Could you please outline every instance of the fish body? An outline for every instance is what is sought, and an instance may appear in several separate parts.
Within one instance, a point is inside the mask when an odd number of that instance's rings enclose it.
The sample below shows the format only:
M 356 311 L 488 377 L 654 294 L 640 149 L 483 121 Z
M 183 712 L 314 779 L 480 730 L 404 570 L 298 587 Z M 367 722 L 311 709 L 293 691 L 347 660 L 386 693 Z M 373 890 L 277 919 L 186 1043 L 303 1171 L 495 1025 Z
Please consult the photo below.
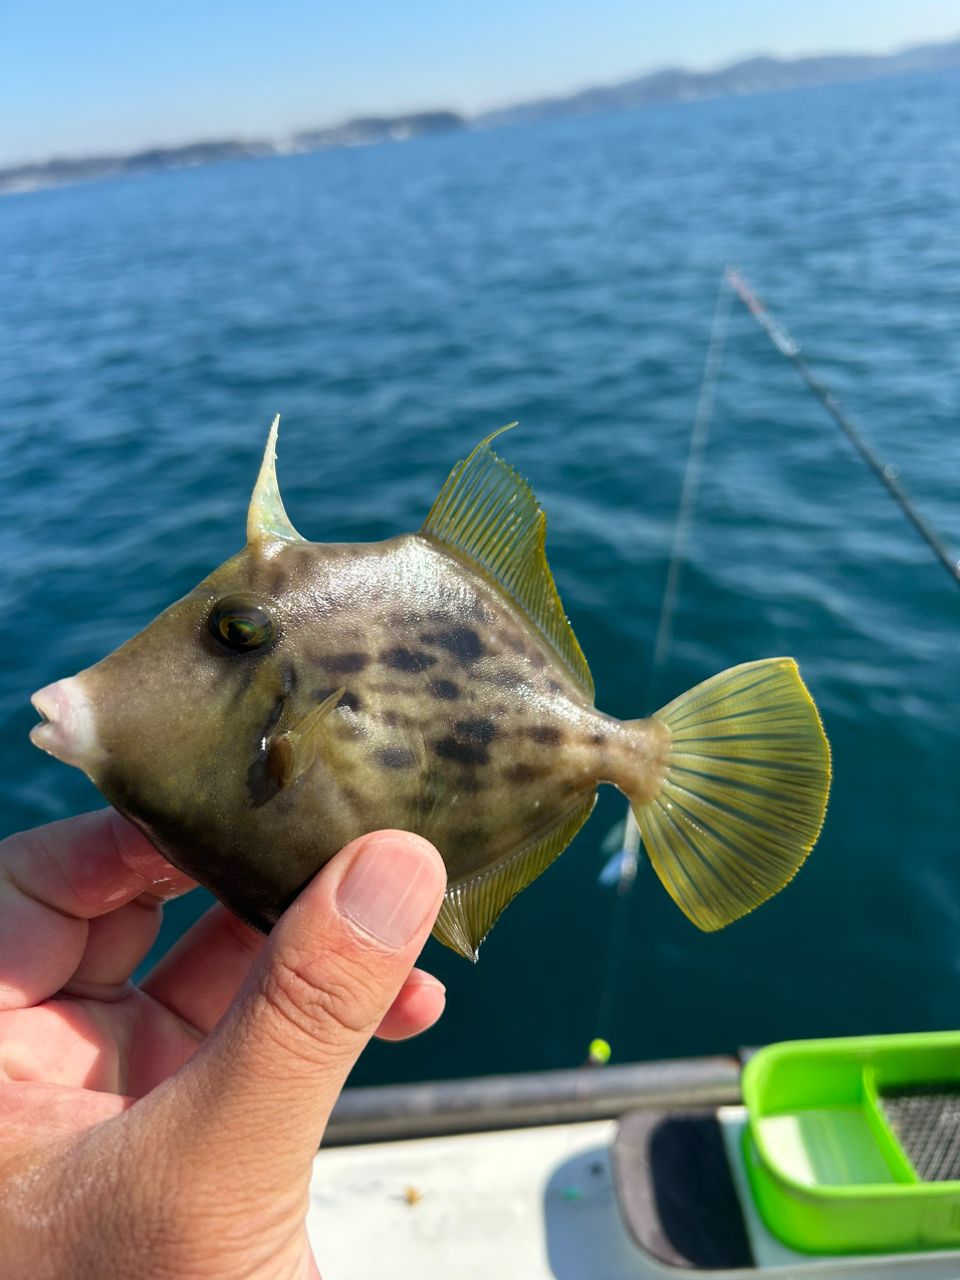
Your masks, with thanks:
M 286 516 L 275 480 L 275 422 L 250 508 L 246 546 L 133 639 L 95 666 L 34 696 L 45 722 L 32 733 L 38 745 L 83 768 L 114 806 L 140 826 L 171 861 L 214 891 L 238 916 L 266 931 L 319 868 L 348 841 L 369 830 L 390 827 L 417 831 L 438 846 L 447 867 L 449 889 L 435 930 L 442 941 L 471 958 L 503 907 L 555 858 L 590 814 L 600 782 L 612 782 L 630 798 L 663 883 L 701 927 L 716 927 L 760 902 L 790 877 L 816 837 L 826 800 L 830 757 L 816 711 L 789 658 L 747 665 L 705 684 L 707 715 L 693 713 L 698 741 L 689 742 L 690 703 L 643 720 L 618 720 L 595 709 L 590 671 L 565 618 L 543 552 L 544 517 L 525 483 L 484 443 L 454 470 L 421 531 L 375 544 L 314 544 L 299 537 Z M 691 818 L 716 848 L 705 874 L 680 811 L 703 762 L 679 759 L 678 743 L 701 750 L 718 728 L 732 725 L 746 759 L 725 782 L 723 750 Z M 732 848 L 727 801 L 714 795 L 718 784 L 743 805 L 740 850 Z M 767 763 L 756 761 L 756 732 L 776 717 Z M 753 814 L 765 787 L 771 791 L 770 813 Z M 789 812 L 773 819 L 774 801 Z M 749 794 L 738 779 L 751 775 Z

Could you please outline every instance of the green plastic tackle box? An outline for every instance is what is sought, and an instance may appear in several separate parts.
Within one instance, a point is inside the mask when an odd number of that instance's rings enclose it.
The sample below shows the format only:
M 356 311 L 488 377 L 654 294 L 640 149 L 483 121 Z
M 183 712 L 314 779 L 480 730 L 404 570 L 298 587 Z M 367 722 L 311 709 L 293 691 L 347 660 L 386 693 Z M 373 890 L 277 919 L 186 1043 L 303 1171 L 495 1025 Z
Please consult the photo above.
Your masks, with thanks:
M 960 1032 L 927 1033 L 778 1043 L 760 1050 L 746 1065 L 741 1083 L 748 1114 L 743 1154 L 755 1202 L 768 1228 L 785 1243 L 803 1252 L 834 1254 L 960 1246 Z

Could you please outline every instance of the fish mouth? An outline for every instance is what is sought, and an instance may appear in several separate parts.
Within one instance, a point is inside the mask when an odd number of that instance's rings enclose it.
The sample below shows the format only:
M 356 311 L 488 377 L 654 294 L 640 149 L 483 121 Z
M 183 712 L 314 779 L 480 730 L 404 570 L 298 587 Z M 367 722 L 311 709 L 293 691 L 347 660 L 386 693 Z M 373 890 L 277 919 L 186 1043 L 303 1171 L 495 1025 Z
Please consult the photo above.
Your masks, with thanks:
M 79 677 L 71 677 L 41 688 L 32 696 L 31 701 L 42 720 L 30 730 L 30 739 L 33 744 L 63 762 L 88 770 L 103 756 L 97 737 L 93 707 Z

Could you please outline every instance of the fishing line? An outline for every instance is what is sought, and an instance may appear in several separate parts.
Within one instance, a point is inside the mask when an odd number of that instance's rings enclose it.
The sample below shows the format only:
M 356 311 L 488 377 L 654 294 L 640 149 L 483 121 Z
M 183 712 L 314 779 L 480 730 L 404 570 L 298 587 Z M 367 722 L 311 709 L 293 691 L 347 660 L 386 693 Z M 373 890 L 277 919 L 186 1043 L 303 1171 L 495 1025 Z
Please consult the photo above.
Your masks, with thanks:
M 884 486 L 923 540 L 949 574 L 955 585 L 960 586 L 960 560 L 952 557 L 942 539 L 921 515 L 899 481 L 897 467 L 881 462 L 860 432 L 845 413 L 836 394 L 818 379 L 802 356 L 800 346 L 766 308 L 737 269 L 729 266 L 725 273 L 726 281 L 767 334 L 776 349 L 793 364 L 802 379 L 848 438 L 877 478 Z
M 836 394 L 815 375 L 801 354 L 801 347 L 762 303 L 738 269 L 728 265 L 720 282 L 674 529 L 673 543 L 661 605 L 648 690 L 648 706 L 655 706 L 655 690 L 670 651 L 675 613 L 690 527 L 696 507 L 703 458 L 709 434 L 734 292 L 761 326 L 778 352 L 793 364 L 797 372 L 886 489 L 956 585 L 960 586 L 960 561 L 951 555 L 942 539 L 918 511 L 900 482 L 896 466 L 882 463 L 845 412 Z M 631 808 L 627 804 L 622 843 L 620 875 L 606 953 L 605 972 L 595 1025 L 598 1030 L 588 1049 L 587 1062 L 600 1065 L 610 1059 L 611 1047 L 603 1032 L 612 1029 L 617 977 L 624 954 L 629 901 L 636 878 L 641 840 Z
M 697 501 L 703 458 L 708 441 L 717 384 L 722 363 L 732 301 L 732 296 L 722 278 L 717 295 L 710 339 L 684 473 L 680 499 L 675 520 L 673 542 L 665 587 L 662 598 L 648 693 L 648 705 L 651 711 L 656 709 L 655 694 L 658 679 L 666 662 L 672 639 L 672 627 L 690 528 Z
M 723 359 L 732 301 L 726 278 L 721 276 L 710 332 L 710 336 L 674 525 L 671 553 L 662 597 L 647 695 L 648 708 L 655 708 L 655 691 L 671 648 L 674 619 L 690 530 L 697 502 L 703 459 L 709 435 L 716 390 Z M 607 1032 L 612 1031 L 617 979 L 623 959 L 627 935 L 628 907 L 637 873 L 641 842 L 639 829 L 628 803 L 624 823 L 620 870 L 612 919 L 608 936 L 604 976 L 595 1024 L 596 1034 L 589 1047 L 587 1061 L 599 1066 L 607 1061 L 611 1053 Z

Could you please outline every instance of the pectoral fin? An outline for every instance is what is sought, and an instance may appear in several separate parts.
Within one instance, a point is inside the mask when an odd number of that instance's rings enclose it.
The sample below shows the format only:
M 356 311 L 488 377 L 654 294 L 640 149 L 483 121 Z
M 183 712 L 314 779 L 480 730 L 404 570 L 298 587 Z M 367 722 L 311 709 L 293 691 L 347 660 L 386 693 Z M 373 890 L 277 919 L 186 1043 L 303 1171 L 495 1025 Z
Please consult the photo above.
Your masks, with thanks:
M 341 686 L 314 708 L 295 726 L 271 740 L 268 759 L 268 768 L 281 788 L 289 786 L 311 766 L 315 758 L 326 717 L 336 708 L 346 689 Z

